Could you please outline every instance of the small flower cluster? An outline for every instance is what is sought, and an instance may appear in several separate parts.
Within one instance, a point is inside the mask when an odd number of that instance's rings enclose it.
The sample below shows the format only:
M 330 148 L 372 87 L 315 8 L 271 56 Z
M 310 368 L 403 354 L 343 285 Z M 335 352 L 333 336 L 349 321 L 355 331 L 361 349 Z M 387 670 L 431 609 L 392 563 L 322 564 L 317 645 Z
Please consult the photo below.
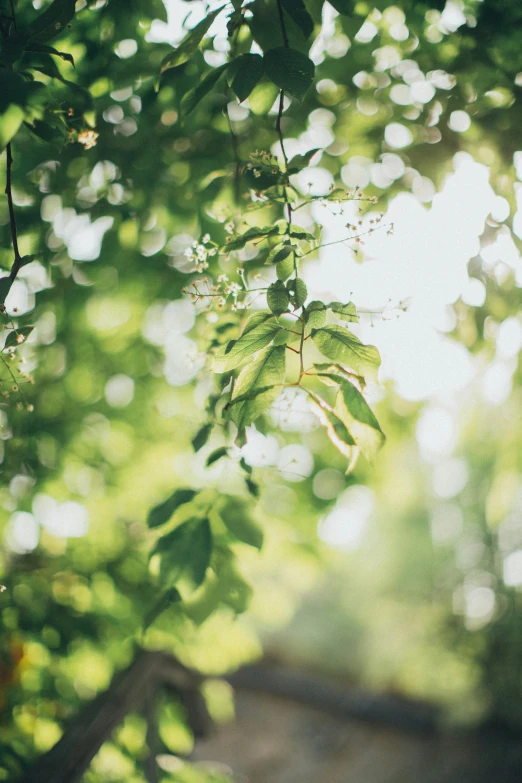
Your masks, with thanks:
M 281 173 L 280 167 L 276 157 L 266 150 L 256 150 L 250 154 L 250 160 L 246 165 L 246 169 L 252 171 L 254 178 L 259 178 L 264 173 L 270 173 L 274 175 Z
M 198 303 L 205 303 L 208 309 L 214 307 L 221 310 L 227 305 L 227 299 L 232 298 L 231 310 L 234 311 L 246 309 L 246 303 L 242 297 L 246 293 L 243 287 L 239 284 L 235 282 L 229 282 L 227 274 L 221 274 L 214 283 L 207 277 L 193 281 L 190 286 L 183 289 L 183 293 L 189 296 L 194 304 Z
M 209 234 L 205 234 L 200 242 L 194 241 L 191 247 L 187 248 L 184 253 L 185 257 L 194 262 L 194 271 L 198 272 L 202 272 L 209 267 L 208 257 L 216 256 L 217 250 L 217 246 L 212 242 Z
M 87 150 L 92 148 L 96 145 L 99 133 L 93 130 L 89 129 L 80 132 L 77 137 L 77 141 Z

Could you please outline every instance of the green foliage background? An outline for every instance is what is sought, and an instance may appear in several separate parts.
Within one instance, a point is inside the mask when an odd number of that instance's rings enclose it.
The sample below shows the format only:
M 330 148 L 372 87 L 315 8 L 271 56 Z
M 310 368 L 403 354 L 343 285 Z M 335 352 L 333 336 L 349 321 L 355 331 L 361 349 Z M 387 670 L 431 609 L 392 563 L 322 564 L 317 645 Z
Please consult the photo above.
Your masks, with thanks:
M 464 498 L 466 536 L 481 546 L 480 567 L 490 574 L 500 609 L 484 628 L 469 631 L 453 613 L 451 598 L 464 577 L 454 561 L 458 542 L 434 550 L 428 524 L 434 501 L 413 438 L 421 406 L 398 399 L 391 388 L 377 410 L 388 441 L 373 469 L 362 461 L 338 489 L 367 482 L 378 497 L 374 531 L 361 550 L 341 557 L 317 543 L 317 519 L 333 505 L 314 494 L 313 480 L 291 483 L 273 468 L 255 468 L 252 476 L 228 456 L 204 463 L 219 448 L 233 455 L 228 435 L 217 427 L 197 456 L 191 442 L 208 420 L 203 406 L 210 393 L 218 406 L 221 390 L 205 369 L 193 383 L 173 387 L 165 381 L 164 350 L 143 335 L 152 307 L 180 299 L 188 280 L 183 261 L 184 246 L 207 232 L 221 245 L 227 235 L 216 214 L 234 213 L 236 159 L 224 107 L 234 98 L 223 78 L 195 105 L 194 92 L 211 71 L 212 36 L 191 53 L 147 40 L 153 19 L 167 19 L 161 1 L 78 3 L 70 26 L 52 44 L 74 58 L 75 66 L 48 53 L 36 81 L 44 87 L 0 94 L 0 122 L 4 145 L 13 123 L 12 106 L 22 106 L 26 121 L 12 141 L 14 194 L 21 254 L 39 254 L 19 275 L 35 290 L 34 307 L 16 323 L 37 328 L 18 350 L 35 379 L 26 396 L 35 411 L 17 410 L 15 393 L 2 413 L 3 473 L 0 503 L 7 533 L 13 512 L 30 512 L 36 493 L 86 505 L 91 520 L 88 535 L 67 540 L 42 529 L 38 548 L 24 555 L 6 550 L 2 559 L 1 636 L 2 761 L 6 779 L 56 742 L 65 720 L 110 682 L 113 672 L 131 660 L 137 643 L 169 650 L 189 665 L 215 676 L 260 656 L 262 641 L 294 662 L 324 667 L 372 686 L 443 701 L 452 720 L 474 721 L 490 714 L 516 724 L 520 719 L 520 593 L 502 584 L 498 528 L 518 508 L 520 392 L 518 369 L 511 398 L 492 412 L 473 399 L 463 416 L 458 449 L 468 460 L 471 476 Z M 334 44 L 351 46 L 341 58 L 330 41 L 310 89 L 279 83 L 296 96 L 284 116 L 284 136 L 297 138 L 318 108 L 333 112 L 335 140 L 350 143 L 322 154 L 320 162 L 338 181 L 341 167 L 358 154 L 377 161 L 387 148 L 383 131 L 393 121 L 409 127 L 413 142 L 396 153 L 439 188 L 459 149 L 490 167 L 493 187 L 515 207 L 513 156 L 519 145 L 522 32 L 517 2 L 471 2 L 458 5 L 467 21 L 455 31 L 440 32 L 443 3 L 379 2 L 336 2 Z M 487 362 L 494 356 L 494 342 L 484 325 L 518 315 L 520 295 L 512 273 L 499 278 L 473 261 L 469 271 L 487 284 L 486 304 L 474 310 L 459 301 L 454 337 Z M 86 780 L 141 781 L 145 725 L 134 715 L 99 756 Z M 158 537 L 150 512 L 180 488 L 200 493 L 163 516 L 190 555 L 180 576 L 179 563 L 161 563 L 177 586 L 159 608 L 161 568 L 151 553 Z M 275 113 L 269 113 L 278 91 L 264 75 L 245 118 L 233 122 L 240 160 L 276 143 Z M 106 221 L 101 253 L 91 262 L 74 261 L 50 224 L 59 208 Z M 392 101 L 392 87 L 403 82 L 399 68 L 378 66 L 388 46 L 397 63 L 413 60 L 423 72 L 444 71 L 456 77 L 428 103 L 405 106 Z M 264 51 L 285 45 L 274 24 L 275 2 L 258 0 L 248 6 L 254 17 L 238 36 L 238 56 L 250 53 L 253 38 Z M 244 322 L 243 313 L 225 309 L 215 322 L 200 314 L 190 334 L 203 352 L 223 332 Z M 192 742 L 179 710 L 164 704 L 160 733 L 169 753 L 184 753 Z M 347 463 L 320 430 L 301 435 L 314 455 L 314 474 L 331 467 L 343 475 Z M 134 399 L 125 407 L 111 407 L 103 393 L 108 380 L 119 373 L 134 380 Z M 8 272 L 13 261 L 6 200 L 0 202 L 0 265 Z M 291 48 L 306 54 L 311 43 L 286 10 Z M 384 190 L 370 185 L 364 195 L 379 197 L 380 205 L 409 186 L 401 178 Z M 464 134 L 448 129 L 448 116 L 455 110 L 468 112 L 472 124 Z M 0 86 L 12 78 L 13 55 L 2 44 Z M 16 13 L 20 29 L 38 16 L 30 2 L 19 2 Z M 284 443 L 299 440 L 297 434 L 277 429 L 267 420 L 258 425 Z M 242 97 L 255 64 L 234 76 L 231 87 Z M 236 262 L 221 259 L 209 271 L 234 276 Z M 191 557 L 205 551 L 209 523 L 217 546 L 199 563 Z M 323 3 L 305 3 L 317 34 Z M 182 575 L 196 588 L 182 604 L 177 588 Z M 100 135 L 89 150 L 75 140 L 90 128 Z M 378 30 L 370 42 L 355 37 L 366 20 Z M 275 204 L 266 208 L 266 226 L 280 216 Z M 38 53 L 25 52 L 20 63 L 30 69 Z M 363 98 L 375 102 L 372 115 L 359 110 Z M 408 37 L 398 41 L 391 28 L 404 24 Z M 485 228 L 484 240 L 489 242 L 499 225 Z M 46 274 L 33 276 L 36 262 Z

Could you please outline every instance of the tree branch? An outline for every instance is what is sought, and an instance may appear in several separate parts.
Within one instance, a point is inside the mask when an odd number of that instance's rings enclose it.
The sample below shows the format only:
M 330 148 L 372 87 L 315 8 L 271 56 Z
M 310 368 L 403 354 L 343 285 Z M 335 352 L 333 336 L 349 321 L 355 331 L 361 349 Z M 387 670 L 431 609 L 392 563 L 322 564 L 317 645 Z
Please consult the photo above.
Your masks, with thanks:
M 199 686 L 203 678 L 182 665 L 171 656 L 160 652 L 141 650 L 129 668 L 116 675 L 108 689 L 83 708 L 75 719 L 66 729 L 62 737 L 55 746 L 36 761 L 21 778 L 19 783 L 41 783 L 48 781 L 54 783 L 79 783 L 95 755 L 128 713 L 142 710 L 151 693 L 161 687 L 167 687 L 182 699 L 187 710 L 189 725 L 196 736 L 201 736 L 211 724 L 199 691 Z

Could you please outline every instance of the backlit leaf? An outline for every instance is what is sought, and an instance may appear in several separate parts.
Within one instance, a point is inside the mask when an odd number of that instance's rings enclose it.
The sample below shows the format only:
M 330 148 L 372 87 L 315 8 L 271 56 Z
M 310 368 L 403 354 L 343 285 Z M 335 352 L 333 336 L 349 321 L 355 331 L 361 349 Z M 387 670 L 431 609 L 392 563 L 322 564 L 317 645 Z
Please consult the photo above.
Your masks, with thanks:
M 268 345 L 274 339 L 280 328 L 278 323 L 262 323 L 244 334 L 236 341 L 230 341 L 234 344 L 221 347 L 214 356 L 212 363 L 212 369 L 217 373 L 226 372 L 235 368 L 245 359 Z
M 346 321 L 355 322 L 359 322 L 359 316 L 357 315 L 356 306 L 351 302 L 344 304 L 340 302 L 333 302 L 328 305 L 328 309 L 329 309 L 340 318 Z
M 380 364 L 380 356 L 378 350 L 373 346 L 364 344 L 352 333 L 342 326 L 326 326 L 321 328 L 312 330 L 312 338 L 317 348 L 327 357 L 335 362 L 339 362 L 346 365 L 357 374 L 363 374 L 368 373 L 375 374 Z
M 223 6 L 206 15 L 201 22 L 191 29 L 179 45 L 165 56 L 160 66 L 160 73 L 179 66 L 188 61 L 195 53 L 198 49 L 200 43 L 216 18 L 223 8 Z
M 229 407 L 229 416 L 240 430 L 249 425 L 267 410 L 277 398 L 281 391 L 285 376 L 285 346 L 277 346 L 266 349 L 259 353 L 255 360 L 244 367 L 235 382 Z M 253 392 L 251 399 L 247 396 L 249 392 Z
M 285 259 L 281 261 L 276 264 L 276 273 L 278 280 L 284 281 L 291 276 L 295 268 L 294 259 L 293 255 L 288 255 Z
M 208 455 L 205 464 L 206 468 L 210 466 L 222 458 L 228 455 L 228 447 L 224 446 L 216 449 Z
M 282 281 L 278 280 L 269 286 L 267 293 L 267 301 L 269 309 L 276 315 L 280 315 L 287 311 L 290 301 L 290 296 L 285 286 Z
M 316 148 L 309 151 L 303 155 L 296 155 L 289 161 L 288 168 L 289 174 L 296 173 L 309 166 L 312 159 L 317 153 L 321 151 L 321 148 Z
M 384 443 L 385 437 L 375 416 L 360 391 L 349 381 L 333 374 L 328 377 L 340 385 L 337 394 L 333 411 L 337 417 L 341 420 L 366 458 L 371 462 Z
M 239 500 L 237 497 L 229 501 L 224 506 L 219 509 L 219 514 L 222 520 L 229 531 L 236 539 L 255 548 L 260 549 L 263 543 L 263 532 L 259 525 L 252 517 L 250 513 L 248 504 Z
M 147 524 L 149 528 L 154 528 L 166 523 L 180 506 L 188 503 L 194 498 L 197 493 L 196 491 L 188 488 L 178 488 L 166 500 L 152 508 L 149 513 L 147 519 Z
M 194 518 L 180 525 L 159 540 L 154 551 L 161 554 L 160 577 L 163 584 L 171 586 L 182 581 L 192 588 L 199 586 L 203 581 L 209 564 L 212 551 L 212 537 L 209 520 Z
M 211 432 L 212 428 L 212 423 L 206 423 L 201 427 L 191 441 L 194 451 L 199 451 L 207 442 Z
M 326 321 L 326 305 L 322 302 L 318 300 L 314 300 L 309 303 L 305 309 L 304 314 L 305 321 L 307 326 L 312 329 L 316 329 L 322 327 Z
M 295 309 L 300 308 L 306 300 L 308 294 L 306 285 L 301 278 L 294 278 L 296 279 L 290 280 L 286 283 L 286 287 L 290 294 L 290 300 Z
M 283 261 L 295 252 L 295 247 L 291 245 L 278 245 L 271 251 L 265 263 L 268 264 L 275 264 Z
M 350 461 L 352 468 L 357 456 L 357 450 L 355 442 L 342 420 L 337 416 L 329 405 L 323 400 L 309 400 L 310 406 L 319 419 L 322 425 L 325 429 L 330 440 L 337 450 Z
M 253 241 L 264 237 L 268 237 L 278 233 L 279 233 L 278 226 L 264 226 L 266 227 L 259 228 L 253 227 L 247 230 L 245 233 L 234 238 L 224 246 L 224 250 L 229 251 L 241 249 L 250 241 Z

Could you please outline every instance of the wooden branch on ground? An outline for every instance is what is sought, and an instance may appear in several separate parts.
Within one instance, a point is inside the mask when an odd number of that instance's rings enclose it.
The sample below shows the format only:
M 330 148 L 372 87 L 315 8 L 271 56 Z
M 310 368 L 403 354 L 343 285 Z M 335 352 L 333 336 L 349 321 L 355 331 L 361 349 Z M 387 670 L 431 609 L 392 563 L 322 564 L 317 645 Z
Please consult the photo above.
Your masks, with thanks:
M 392 728 L 409 731 L 432 732 L 436 731 L 438 710 L 429 704 L 381 694 L 376 695 L 353 688 L 343 689 L 319 678 L 287 669 L 260 664 L 246 667 L 227 677 L 227 681 L 236 689 L 254 690 L 294 700 L 323 711 L 334 714 L 342 718 L 384 724 Z

